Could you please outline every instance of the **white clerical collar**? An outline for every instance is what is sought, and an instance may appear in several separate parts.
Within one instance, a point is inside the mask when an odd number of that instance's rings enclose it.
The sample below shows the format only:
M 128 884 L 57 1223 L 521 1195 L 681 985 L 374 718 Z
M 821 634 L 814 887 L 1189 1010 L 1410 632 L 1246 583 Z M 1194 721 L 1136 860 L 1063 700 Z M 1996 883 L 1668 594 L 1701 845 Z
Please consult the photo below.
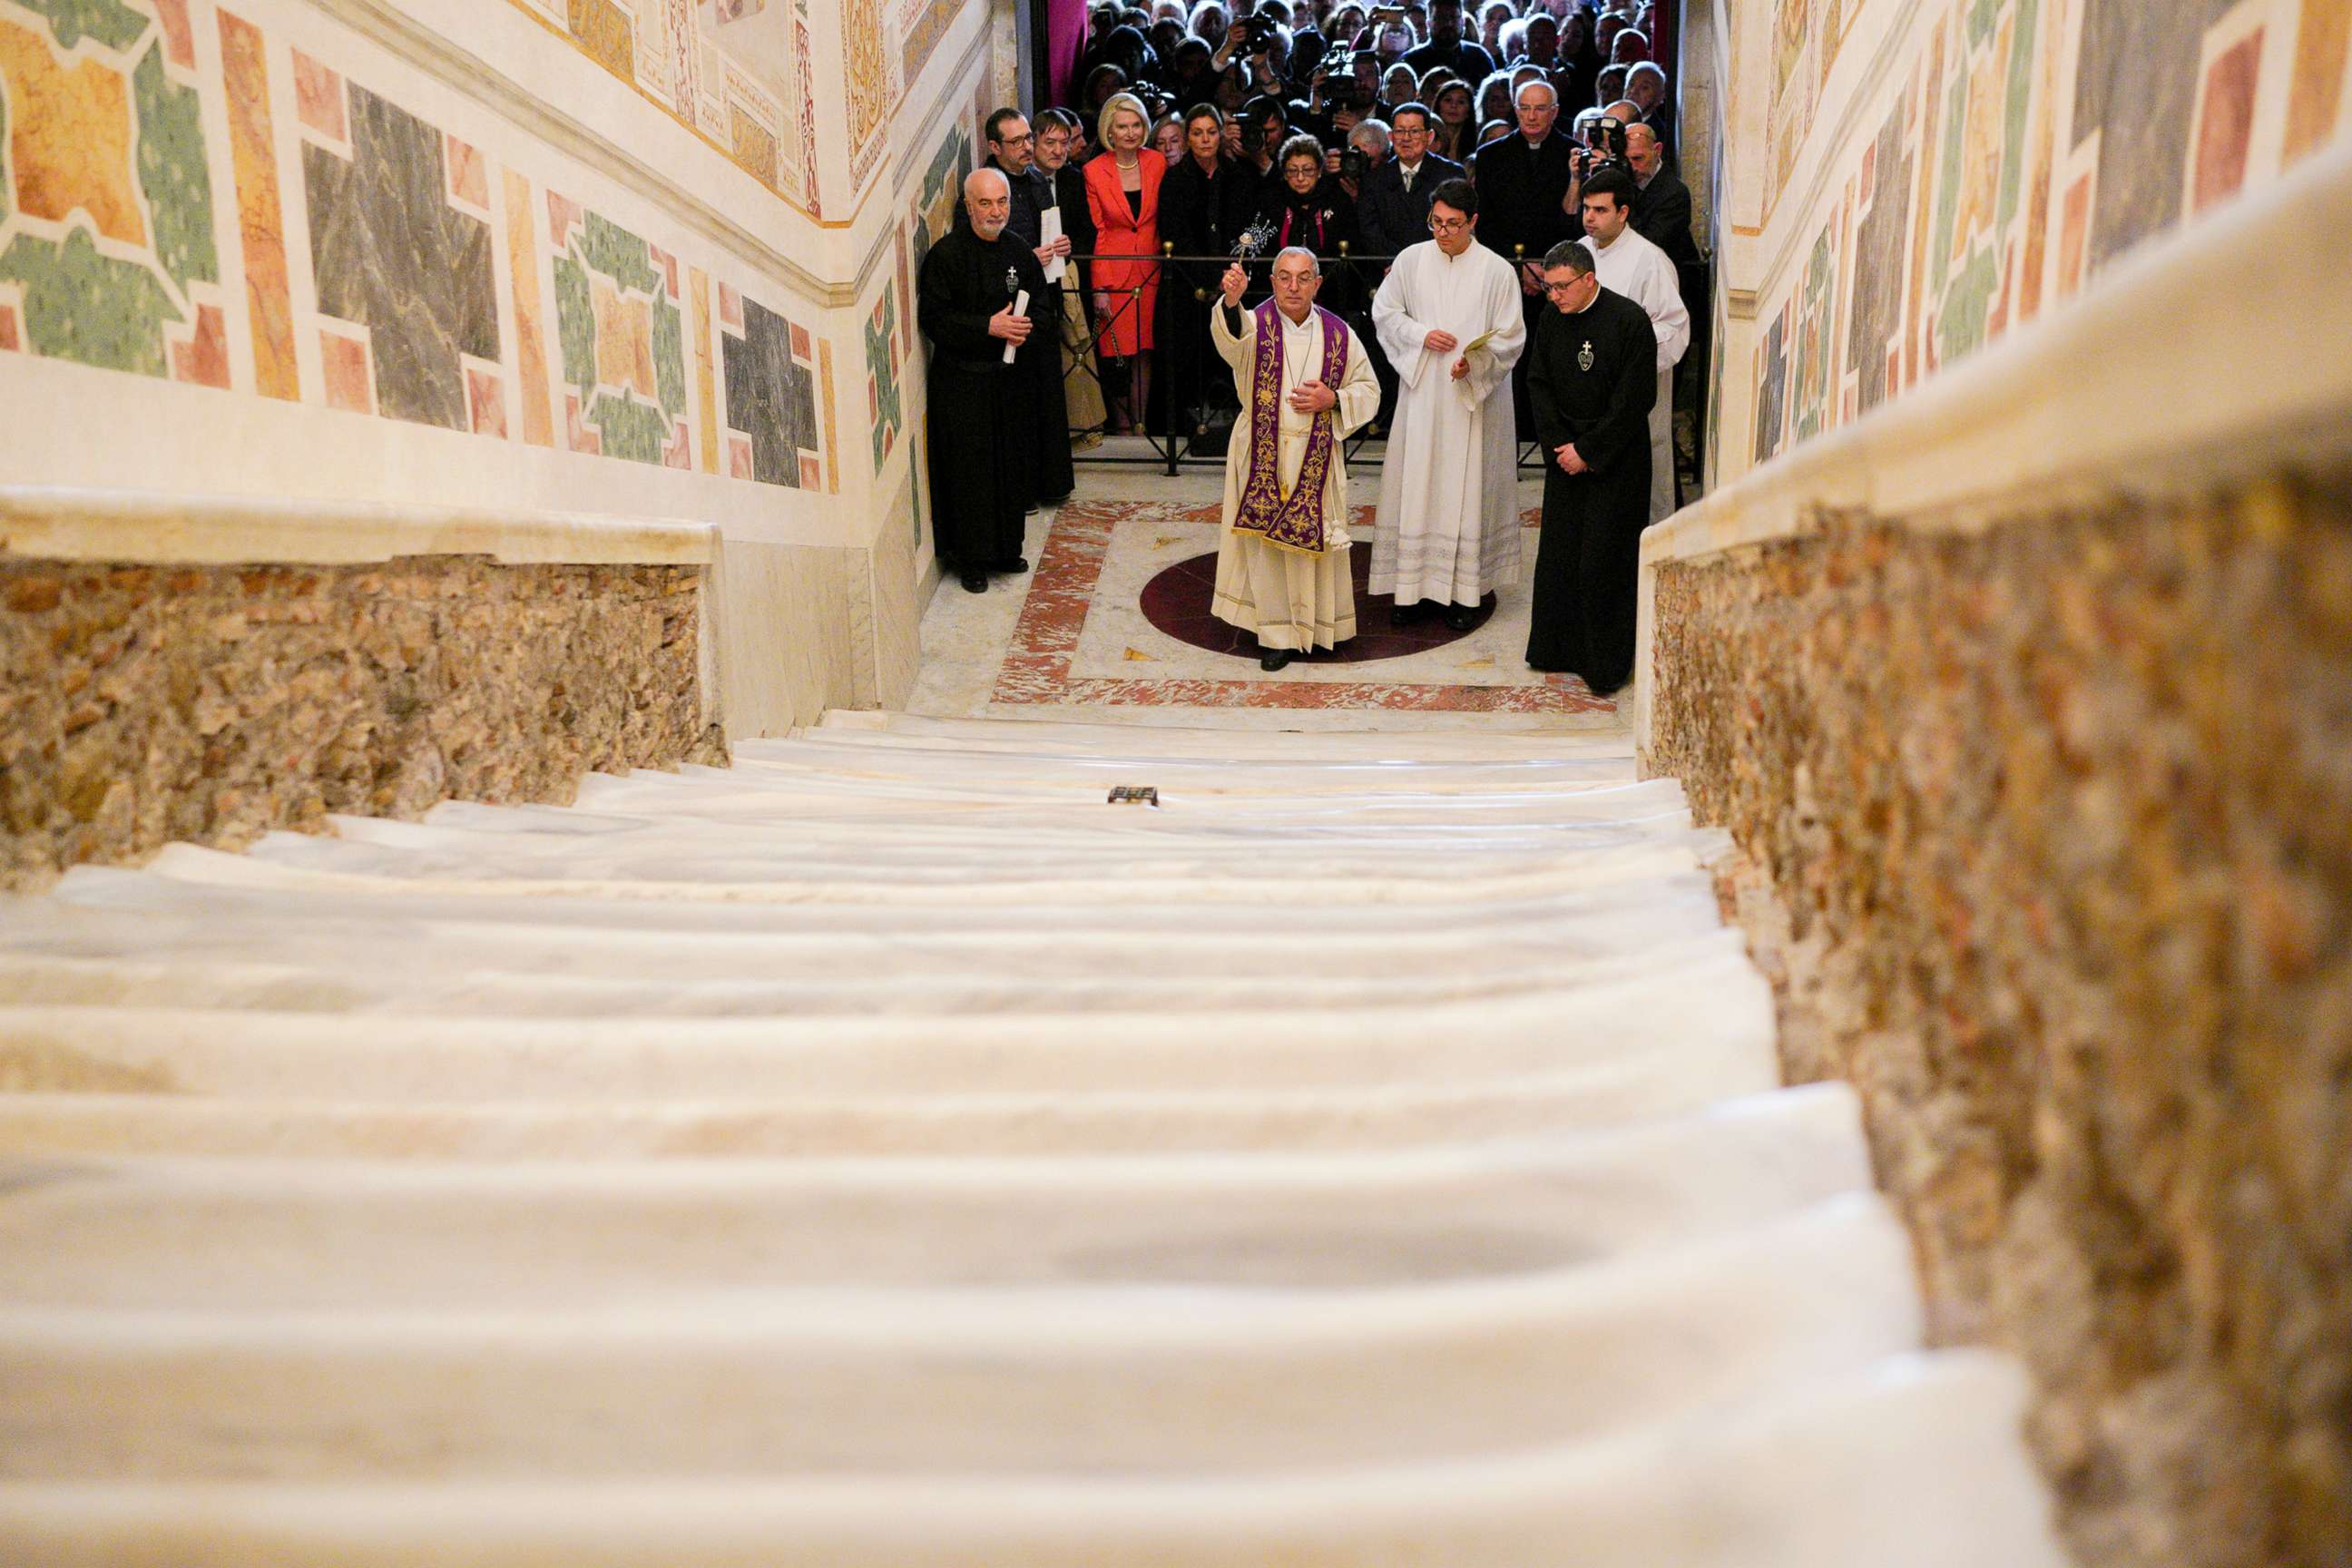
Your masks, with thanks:
M 1294 321 L 1277 307 L 1277 317 L 1282 322 L 1286 332 L 1304 332 L 1311 327 L 1315 320 L 1311 305 L 1303 321 Z
M 1572 314 L 1583 314 L 1596 304 L 1601 291 L 1600 288 L 1596 287 L 1591 296 L 1585 304 L 1568 313 Z M 1588 274 L 1588 276 L 1597 276 L 1597 274 Z
M 1624 239 L 1626 234 L 1632 231 L 1630 223 L 1625 230 L 1622 230 L 1616 239 L 1603 245 L 1596 240 L 1593 246 L 1596 255 L 1605 253 L 1612 249 Z

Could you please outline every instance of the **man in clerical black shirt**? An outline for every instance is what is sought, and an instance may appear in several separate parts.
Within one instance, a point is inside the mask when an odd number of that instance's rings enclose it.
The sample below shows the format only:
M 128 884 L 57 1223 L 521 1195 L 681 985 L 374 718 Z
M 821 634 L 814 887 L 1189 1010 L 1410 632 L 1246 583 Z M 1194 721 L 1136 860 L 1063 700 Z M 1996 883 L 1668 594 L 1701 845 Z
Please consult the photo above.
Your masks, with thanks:
M 919 325 L 933 345 L 928 392 L 928 438 L 936 550 L 945 570 L 953 570 L 968 592 L 985 592 L 989 574 L 1026 572 L 1022 555 L 1024 519 L 1034 495 L 1039 433 L 1034 385 L 1040 356 L 1059 352 L 1054 324 L 1060 296 L 1049 293 L 1034 249 L 1006 232 L 1011 187 L 1001 171 L 982 167 L 964 182 L 964 205 L 970 226 L 951 229 L 925 257 L 919 286 Z M 1016 313 L 1011 307 L 1019 291 L 1027 290 L 1026 310 Z
M 1566 205 L 1574 173 L 1572 148 L 1566 135 L 1556 133 L 1559 107 L 1558 93 L 1547 81 L 1530 80 L 1518 87 L 1514 99 L 1518 134 L 1488 143 L 1472 160 L 1481 208 L 1479 240 L 1517 266 L 1529 337 L 1544 304 L 1540 261 L 1553 245 L 1581 233 L 1580 221 Z M 1517 431 L 1523 441 L 1533 435 L 1525 382 L 1527 360 L 1523 355 L 1512 375 Z
M 1648 420 L 1656 395 L 1655 333 L 1643 307 L 1601 286 L 1591 253 L 1577 242 L 1562 241 L 1544 258 L 1542 266 L 1549 301 L 1527 353 L 1529 391 L 1547 469 L 1527 660 L 1534 669 L 1578 673 L 1596 696 L 1615 692 L 1631 678 L 1634 655 L 1640 536 L 1649 519 L 1651 452 Z
M 1417 78 L 1440 66 L 1469 83 L 1479 83 L 1496 68 L 1495 59 L 1482 45 L 1462 39 L 1462 0 L 1432 0 L 1429 9 L 1430 40 L 1402 56 L 1402 62 L 1412 68 Z

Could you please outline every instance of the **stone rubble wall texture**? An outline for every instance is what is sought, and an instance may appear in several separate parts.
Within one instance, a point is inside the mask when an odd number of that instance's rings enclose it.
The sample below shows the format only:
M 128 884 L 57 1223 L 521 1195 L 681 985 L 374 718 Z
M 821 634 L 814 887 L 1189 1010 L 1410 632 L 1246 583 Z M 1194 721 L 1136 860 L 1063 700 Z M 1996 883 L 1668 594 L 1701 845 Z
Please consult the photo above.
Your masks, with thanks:
M 271 828 L 317 829 L 328 812 L 414 818 L 442 799 L 569 803 L 585 772 L 726 761 L 699 683 L 700 569 L 639 565 L 504 565 L 478 557 L 439 556 L 360 566 L 159 567 L 0 560 L 0 887 L 38 889 L 72 863 L 134 860 L 174 840 L 236 848 Z
M 1913 1226 L 1940 1342 L 1994 1341 L 2025 1356 L 2040 1388 L 2031 1430 L 2082 1562 L 2102 1568 L 2338 1568 L 2352 1562 L 2352 509 L 2343 474 L 2187 501 L 2013 514 L 1982 532 L 1927 532 L 1845 517 L 1783 542 L 1660 567 L 1652 771 L 1681 777 L 1702 819 L 1729 827 L 1741 849 L 1725 879 L 1780 989 L 1790 1079 L 1845 1077 L 1864 1093 L 1879 1173 Z

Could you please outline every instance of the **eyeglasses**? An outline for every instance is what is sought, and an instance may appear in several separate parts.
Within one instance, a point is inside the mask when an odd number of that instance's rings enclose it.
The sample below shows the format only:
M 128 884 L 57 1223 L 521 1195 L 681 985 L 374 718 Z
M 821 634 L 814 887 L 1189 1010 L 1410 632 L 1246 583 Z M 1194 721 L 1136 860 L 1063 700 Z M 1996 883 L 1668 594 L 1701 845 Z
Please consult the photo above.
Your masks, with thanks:
M 1448 235 L 1461 232 L 1470 227 L 1470 219 L 1442 219 L 1432 216 L 1428 226 L 1433 234 Z
M 1573 293 L 1583 280 L 1581 276 L 1564 282 L 1554 282 L 1547 280 L 1544 286 L 1548 294 L 1554 297 L 1561 297 Z
M 998 139 L 998 144 L 1006 147 L 1014 147 L 1029 143 L 1034 139 L 1031 132 L 1024 132 L 1017 135 L 1008 136 Z

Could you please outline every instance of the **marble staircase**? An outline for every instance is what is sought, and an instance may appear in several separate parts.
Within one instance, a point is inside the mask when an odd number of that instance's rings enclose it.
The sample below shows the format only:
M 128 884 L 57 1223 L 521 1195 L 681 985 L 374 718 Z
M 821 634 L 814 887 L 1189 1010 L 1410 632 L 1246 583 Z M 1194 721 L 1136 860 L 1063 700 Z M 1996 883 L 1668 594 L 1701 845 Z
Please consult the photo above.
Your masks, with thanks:
M 1507 731 L 1288 734 L 842 714 L 792 738 L 741 745 L 731 768 L 589 779 L 571 808 L 441 805 L 421 824 L 338 818 L 334 837 L 271 836 L 239 856 L 175 846 L 137 869 L 86 868 L 0 914 L 0 1563 L 711 1568 L 2041 1568 L 2063 1563 L 2020 1436 L 2022 1373 L 1990 1353 L 1926 1350 L 1907 1239 L 1875 1193 L 1851 1092 L 1778 1083 L 1772 996 L 1720 918 L 1704 860 L 1719 848 L 1669 782 L 1638 782 L 1621 736 Z M 1156 786 L 1158 807 L 1108 805 L 1112 784 Z

